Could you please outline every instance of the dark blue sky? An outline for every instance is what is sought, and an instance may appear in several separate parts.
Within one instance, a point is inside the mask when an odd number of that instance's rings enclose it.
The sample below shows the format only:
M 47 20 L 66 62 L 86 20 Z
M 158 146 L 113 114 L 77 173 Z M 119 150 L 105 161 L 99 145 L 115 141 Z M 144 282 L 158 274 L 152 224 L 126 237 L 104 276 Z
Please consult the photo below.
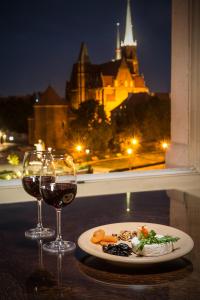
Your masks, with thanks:
M 86 41 L 88 48 L 92 63 L 100 63 L 111 60 L 114 56 L 116 33 L 115 24 L 118 20 L 121 24 L 121 29 L 123 36 L 126 11 L 126 0 L 5 0 L 1 0 L 0 5 L 0 95 L 20 95 L 44 90 L 48 84 L 52 84 L 60 95 L 64 95 L 65 83 L 70 75 L 72 64 L 76 61 L 79 51 L 81 41 Z M 131 0 L 134 31 L 138 44 L 138 53 L 140 68 L 151 91 L 170 91 L 170 61 L 171 9 L 171 0 Z

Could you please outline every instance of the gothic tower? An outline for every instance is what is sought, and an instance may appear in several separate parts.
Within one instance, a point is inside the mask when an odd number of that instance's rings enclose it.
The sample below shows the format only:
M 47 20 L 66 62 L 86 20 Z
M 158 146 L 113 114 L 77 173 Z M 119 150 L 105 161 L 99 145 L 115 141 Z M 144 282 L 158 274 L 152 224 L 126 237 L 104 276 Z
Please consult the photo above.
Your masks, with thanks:
M 116 23 L 117 29 L 117 39 L 116 43 L 115 56 L 115 60 L 117 60 L 121 59 L 121 52 L 120 37 L 120 31 L 119 29 L 120 23 Z
M 125 33 L 124 40 L 121 44 L 121 46 L 122 56 L 126 58 L 126 60 L 131 62 L 132 64 L 133 62 L 133 66 L 135 74 L 137 74 L 139 73 L 138 62 L 136 51 L 137 45 L 137 41 L 134 39 L 133 32 L 132 18 L 131 13 L 130 0 L 127 0 L 126 22 L 125 27 Z
M 78 87 L 78 91 L 79 105 L 86 100 L 86 83 L 87 71 L 87 67 L 90 62 L 87 48 L 85 43 L 82 43 L 78 60 L 78 70 L 77 77 Z

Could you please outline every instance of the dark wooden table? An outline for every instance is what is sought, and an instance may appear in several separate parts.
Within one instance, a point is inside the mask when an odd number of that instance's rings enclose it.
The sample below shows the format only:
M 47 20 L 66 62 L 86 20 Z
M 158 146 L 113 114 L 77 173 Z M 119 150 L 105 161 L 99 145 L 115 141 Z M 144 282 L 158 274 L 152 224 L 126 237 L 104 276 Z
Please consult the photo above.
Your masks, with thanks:
M 170 225 L 185 231 L 194 239 L 195 246 L 191 253 L 184 257 L 171 262 L 141 267 L 120 267 L 88 255 L 77 248 L 75 252 L 64 256 L 51 255 L 41 251 L 41 242 L 28 240 L 24 236 L 25 229 L 33 227 L 36 215 L 36 202 L 13 204 L 0 204 L 0 299 L 10 300 L 21 299 L 90 299 L 94 300 L 103 299 L 107 300 L 124 299 L 199 299 L 200 293 L 200 240 L 199 236 L 200 224 L 200 199 L 177 191 L 160 191 L 155 192 L 132 193 L 130 199 L 126 194 L 81 198 L 77 199 L 68 207 L 63 210 L 62 224 L 63 236 L 76 242 L 80 234 L 86 230 L 99 225 L 118 222 L 149 222 Z M 54 209 L 45 205 L 44 210 L 44 224 L 55 228 L 55 214 Z

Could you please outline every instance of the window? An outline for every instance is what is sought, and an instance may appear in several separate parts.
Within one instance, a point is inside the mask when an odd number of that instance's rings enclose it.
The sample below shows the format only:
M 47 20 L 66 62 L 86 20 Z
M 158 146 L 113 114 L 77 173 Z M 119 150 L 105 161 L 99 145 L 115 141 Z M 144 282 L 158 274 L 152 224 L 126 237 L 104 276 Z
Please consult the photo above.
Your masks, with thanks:
M 198 0 L 192 1 L 186 0 L 182 1 L 178 0 L 173 0 L 173 11 L 172 16 L 173 20 L 172 41 L 172 146 L 167 155 L 167 166 L 193 167 L 198 170 L 200 169 L 200 144 L 199 140 L 200 128 L 198 114 L 200 110 L 199 91 L 199 69 L 200 57 L 198 49 L 199 45 L 199 29 L 200 27 L 198 14 L 200 10 Z M 131 178 L 132 175 L 128 174 L 120 175 L 122 174 L 109 174 L 108 179 L 116 178 L 115 179 L 124 177 Z M 90 175 L 87 179 L 90 181 L 106 178 L 105 175 L 98 176 Z

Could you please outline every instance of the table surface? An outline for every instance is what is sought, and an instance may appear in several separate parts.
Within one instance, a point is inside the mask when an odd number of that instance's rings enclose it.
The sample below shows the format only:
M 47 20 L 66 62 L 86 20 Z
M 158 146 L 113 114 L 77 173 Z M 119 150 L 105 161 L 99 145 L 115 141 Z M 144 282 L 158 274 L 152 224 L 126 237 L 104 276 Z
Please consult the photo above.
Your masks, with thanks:
M 112 299 L 198 299 L 200 295 L 200 242 L 198 231 L 200 227 L 200 198 L 176 191 L 154 191 L 128 194 L 124 194 L 79 198 L 62 210 L 62 229 L 63 237 L 76 242 L 80 234 L 89 229 L 103 224 L 123 222 L 146 222 L 163 224 L 175 227 L 186 232 L 193 238 L 195 245 L 193 250 L 186 256 L 170 262 L 140 267 L 126 267 L 118 266 L 91 256 L 85 253 L 77 246 L 75 252 L 62 256 L 52 255 L 42 251 L 42 241 L 32 241 L 24 237 L 25 230 L 31 228 L 36 220 L 36 202 L 32 202 L 13 204 L 0 204 L 0 299 L 12 300 L 19 299 Z M 44 203 L 43 217 L 45 226 L 55 227 L 55 210 Z

